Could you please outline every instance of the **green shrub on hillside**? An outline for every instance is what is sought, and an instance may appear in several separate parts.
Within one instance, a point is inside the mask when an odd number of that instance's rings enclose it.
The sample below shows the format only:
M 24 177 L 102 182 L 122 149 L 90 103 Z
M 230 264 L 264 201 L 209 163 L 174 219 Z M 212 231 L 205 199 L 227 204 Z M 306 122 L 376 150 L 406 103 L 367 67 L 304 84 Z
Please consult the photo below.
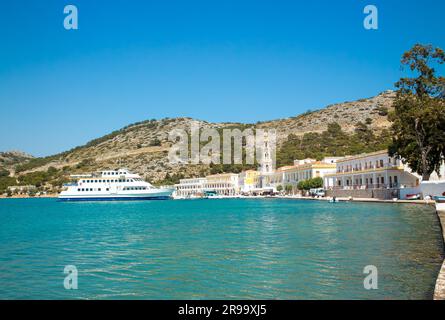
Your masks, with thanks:
M 7 189 L 9 186 L 13 186 L 17 184 L 16 179 L 8 176 L 6 177 L 0 177 L 0 193 L 4 193 Z

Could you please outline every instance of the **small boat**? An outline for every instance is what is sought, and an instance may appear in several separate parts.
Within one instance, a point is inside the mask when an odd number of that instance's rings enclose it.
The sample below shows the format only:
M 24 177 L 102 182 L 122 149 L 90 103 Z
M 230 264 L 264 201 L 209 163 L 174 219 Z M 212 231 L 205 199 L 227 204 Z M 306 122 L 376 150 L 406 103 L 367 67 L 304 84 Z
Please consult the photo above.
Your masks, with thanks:
M 405 198 L 407 199 L 405 200 L 420 200 L 421 196 L 420 194 L 407 194 Z
M 445 196 L 434 196 L 433 199 L 434 200 L 439 203 L 445 203 Z
M 340 201 L 335 197 L 332 198 L 328 201 L 331 203 L 337 203 Z

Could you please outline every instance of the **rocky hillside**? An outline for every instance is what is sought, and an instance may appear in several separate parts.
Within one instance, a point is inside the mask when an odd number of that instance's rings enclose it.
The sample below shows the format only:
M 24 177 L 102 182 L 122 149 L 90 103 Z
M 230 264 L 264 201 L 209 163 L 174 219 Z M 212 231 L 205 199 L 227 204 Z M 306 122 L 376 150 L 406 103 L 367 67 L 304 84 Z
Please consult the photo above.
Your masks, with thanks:
M 345 132 L 353 132 L 358 122 L 369 123 L 370 128 L 376 132 L 389 128 L 390 124 L 387 118 L 388 112 L 392 110 L 392 106 L 395 96 L 395 92 L 391 91 L 386 91 L 374 97 L 331 105 L 319 110 L 307 112 L 298 116 L 284 119 L 270 121 L 258 124 L 257 128 L 277 128 L 278 141 L 281 142 L 291 133 L 300 136 L 308 132 L 321 132 L 326 130 L 328 123 L 337 122 Z
M 67 174 L 70 173 L 120 167 L 126 167 L 143 175 L 151 181 L 163 180 L 167 174 L 182 174 L 186 176 L 204 175 L 209 173 L 209 166 L 201 165 L 172 165 L 168 162 L 167 155 L 171 144 L 168 140 L 168 133 L 173 129 L 181 128 L 188 130 L 193 119 L 189 118 L 160 119 L 158 120 L 149 120 L 133 124 L 100 138 L 94 140 L 83 146 L 78 147 L 60 154 L 44 158 L 23 158 L 19 161 L 10 161 L 5 157 L 5 163 L 9 161 L 9 167 L 18 163 L 16 175 L 22 175 L 38 171 L 47 171 L 51 166 Z M 247 127 L 264 128 L 277 128 L 278 144 L 284 143 L 290 133 L 300 136 L 308 132 L 321 132 L 327 129 L 328 123 L 338 122 L 344 131 L 352 132 L 358 122 L 366 123 L 373 131 L 378 132 L 390 126 L 386 115 L 391 108 L 395 93 L 388 91 L 371 98 L 331 105 L 319 110 L 306 113 L 295 117 L 251 124 L 229 123 L 210 123 L 203 121 L 199 121 L 201 128 L 213 128 L 217 129 L 235 127 L 242 129 Z
M 8 151 L 6 152 L 0 152 L 0 169 L 9 170 L 7 171 L 13 172 L 16 165 L 23 163 L 32 159 L 33 159 L 33 156 L 27 154 L 19 151 Z

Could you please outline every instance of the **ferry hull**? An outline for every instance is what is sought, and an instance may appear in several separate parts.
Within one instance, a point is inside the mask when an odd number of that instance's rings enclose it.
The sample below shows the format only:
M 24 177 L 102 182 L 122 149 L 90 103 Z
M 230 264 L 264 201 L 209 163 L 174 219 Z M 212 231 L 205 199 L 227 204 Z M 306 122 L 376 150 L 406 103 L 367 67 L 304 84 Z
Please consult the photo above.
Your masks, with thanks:
M 125 197 L 116 196 L 112 197 L 59 197 L 59 201 L 67 202 L 84 201 L 133 201 L 152 200 L 169 200 L 171 196 L 152 196 L 130 197 Z
M 76 179 L 76 182 L 64 184 L 64 189 L 58 196 L 59 201 L 71 202 L 82 201 L 131 201 L 154 200 L 169 200 L 175 189 L 162 187 L 160 188 L 154 187 L 149 183 L 143 180 L 139 175 L 131 173 L 126 169 L 118 169 L 85 175 L 71 175 L 71 179 Z

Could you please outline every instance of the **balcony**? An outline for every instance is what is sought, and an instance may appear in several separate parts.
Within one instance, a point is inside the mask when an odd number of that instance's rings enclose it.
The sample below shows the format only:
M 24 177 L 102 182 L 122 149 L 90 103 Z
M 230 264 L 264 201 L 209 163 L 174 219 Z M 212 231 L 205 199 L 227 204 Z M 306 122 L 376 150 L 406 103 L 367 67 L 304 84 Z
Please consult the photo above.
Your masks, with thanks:
M 378 189 L 395 189 L 408 188 L 417 187 L 417 185 L 413 184 L 406 184 L 392 183 L 390 184 L 377 184 L 359 185 L 355 185 L 339 186 L 329 187 L 328 190 L 359 190 Z
M 382 166 L 378 165 L 378 166 L 374 164 L 375 165 L 367 166 L 360 166 L 348 169 L 338 170 L 337 169 L 337 173 L 346 173 L 363 172 L 370 171 L 378 169 L 390 169 L 397 168 L 398 166 L 398 164 L 388 163 L 384 163 Z

